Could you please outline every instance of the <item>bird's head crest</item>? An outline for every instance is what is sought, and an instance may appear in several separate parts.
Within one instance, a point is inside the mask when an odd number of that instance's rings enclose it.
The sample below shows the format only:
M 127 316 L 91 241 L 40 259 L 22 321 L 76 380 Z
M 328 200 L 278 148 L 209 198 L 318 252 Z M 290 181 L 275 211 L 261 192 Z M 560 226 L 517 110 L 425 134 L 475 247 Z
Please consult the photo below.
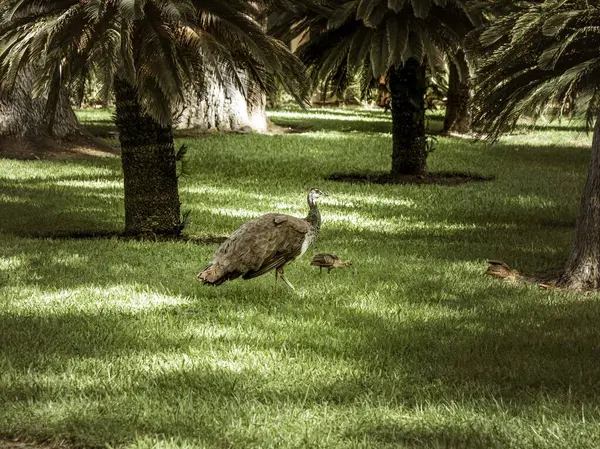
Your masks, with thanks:
M 310 199 L 314 201 L 322 196 L 327 196 L 327 194 L 323 191 L 321 189 L 315 188 L 311 188 L 308 195 Z

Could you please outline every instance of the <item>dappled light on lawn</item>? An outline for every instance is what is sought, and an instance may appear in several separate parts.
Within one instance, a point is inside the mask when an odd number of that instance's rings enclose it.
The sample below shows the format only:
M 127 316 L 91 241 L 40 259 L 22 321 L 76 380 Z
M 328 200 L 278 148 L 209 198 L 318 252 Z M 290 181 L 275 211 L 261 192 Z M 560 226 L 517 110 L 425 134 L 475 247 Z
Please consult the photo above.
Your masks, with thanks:
M 377 110 L 373 115 L 367 114 L 360 114 L 360 110 L 355 113 L 350 111 L 346 114 L 336 113 L 340 111 L 332 110 L 313 110 L 315 109 L 304 112 L 299 111 L 281 111 L 269 112 L 268 115 L 271 119 L 288 118 L 299 119 L 303 119 L 303 120 L 316 118 L 326 120 L 331 120 L 350 121 L 359 120 L 363 122 L 376 122 L 387 121 L 391 122 L 391 115 L 387 115 L 377 114 Z
M 0 270 L 6 271 L 18 269 L 19 267 L 23 265 L 24 261 L 22 257 L 17 256 L 9 257 L 4 257 L 0 256 Z
M 182 210 L 191 210 L 186 241 L 120 240 L 123 217 L 121 171 L 118 160 L 20 161 L 0 160 L 0 433 L 35 441 L 68 442 L 83 447 L 111 446 L 135 449 L 198 447 L 487 447 L 564 449 L 597 447 L 600 392 L 596 342 L 600 340 L 598 294 L 580 295 L 496 280 L 484 275 L 488 259 L 499 259 L 523 273 L 561 266 L 570 243 L 589 151 L 579 145 L 580 131 L 547 131 L 563 143 L 535 143 L 535 134 L 519 134 L 493 147 L 463 139 L 441 138 L 428 159 L 431 170 L 472 172 L 495 177 L 493 181 L 452 186 L 348 184 L 326 180 L 334 172 L 384 172 L 389 162 L 390 136 L 374 121 L 359 122 L 363 117 L 385 121 L 382 111 L 308 110 L 296 125 L 309 129 L 312 121 L 330 115 L 323 131 L 274 135 L 214 135 L 177 141 L 188 146 L 187 174 L 180 176 Z M 245 221 L 271 211 L 303 217 L 306 213 L 306 191 L 313 186 L 329 193 L 320 204 L 323 224 L 316 244 L 285 270 L 298 290 L 273 292 L 273 274 L 246 281 L 234 280 L 216 288 L 201 285 L 194 278 L 221 241 Z M 309 263 L 316 253 L 334 253 L 353 265 L 323 273 Z M 343 131 L 349 117 L 355 117 L 354 132 Z M 319 138 L 348 134 L 353 138 Z
M 582 131 L 571 131 L 567 129 L 560 131 L 544 131 L 543 128 L 541 130 L 526 132 L 503 136 L 502 141 L 510 144 L 514 143 L 520 145 L 521 151 L 527 151 L 527 146 L 555 147 L 565 146 L 590 149 L 592 137 L 591 133 L 587 133 Z
M 354 137 L 358 137 L 360 135 L 354 135 L 351 131 L 350 133 L 338 132 L 334 132 L 317 131 L 313 132 L 302 132 L 297 134 L 297 137 L 302 138 L 318 140 L 332 140 L 336 141 L 341 140 L 350 140 Z
M 268 111 L 267 116 L 279 126 L 290 127 L 295 131 L 301 131 L 297 136 L 311 137 L 317 140 L 346 140 L 356 132 L 377 133 L 391 133 L 391 114 L 385 114 L 382 110 L 350 109 L 340 109 L 314 108 L 306 110 L 296 108 L 295 109 Z
M 80 187 L 92 189 L 109 189 L 122 190 L 122 182 L 115 180 L 87 180 L 83 181 L 75 180 L 60 180 L 52 183 L 53 185 L 58 186 Z

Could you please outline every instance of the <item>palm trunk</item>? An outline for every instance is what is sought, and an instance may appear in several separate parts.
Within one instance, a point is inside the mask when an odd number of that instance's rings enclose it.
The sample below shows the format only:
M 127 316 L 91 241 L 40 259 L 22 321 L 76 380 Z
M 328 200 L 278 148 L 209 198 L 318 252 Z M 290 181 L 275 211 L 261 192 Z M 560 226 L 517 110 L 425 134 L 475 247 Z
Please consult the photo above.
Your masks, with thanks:
M 217 81 L 217 75 L 207 68 L 199 88 L 190 87 L 185 95 L 186 101 L 184 108 L 178 116 L 175 127 L 179 129 L 192 129 L 200 132 L 254 131 L 265 131 L 267 127 L 265 108 L 266 98 L 255 98 L 254 104 L 247 100 L 243 93 L 234 86 L 226 86 Z M 240 71 L 239 76 L 249 89 L 251 81 Z
M 124 182 L 125 212 L 125 233 L 129 235 L 177 235 L 181 232 L 180 213 L 180 205 L 178 191 L 172 126 L 162 126 L 149 116 L 142 112 L 135 89 L 127 82 L 121 79 L 116 79 L 114 85 L 116 104 L 116 121 L 121 145 Z
M 426 81 L 425 66 L 411 57 L 402 67 L 392 67 L 389 72 L 389 82 L 392 110 L 392 135 L 393 143 L 391 175 L 414 175 L 423 173 L 426 169 L 426 160 L 427 156 L 425 130 L 425 107 L 424 100 L 426 92 Z
M 563 274 L 559 282 L 561 286 L 574 289 L 600 289 L 600 160 L 600 111 L 597 115 L 594 130 L 592 146 L 592 156 L 588 171 L 588 175 L 581 202 L 579 215 L 571 251 Z
M 469 70 L 464 52 L 460 49 L 456 55 L 456 63 L 461 64 L 462 78 L 459 69 L 454 62 L 450 62 L 449 67 L 449 81 L 446 106 L 446 111 L 444 123 L 444 133 L 455 132 L 463 134 L 469 132 L 471 124 L 470 105 L 471 96 L 470 81 L 468 76 Z
M 58 103 L 53 115 L 46 114 L 46 97 L 33 97 L 32 93 L 34 89 L 35 79 L 34 71 L 30 68 L 25 68 L 20 74 L 10 96 L 0 99 L 0 137 L 22 138 L 27 137 L 51 136 L 58 139 L 81 134 L 80 125 L 70 105 L 68 95 L 64 91 L 55 99 Z

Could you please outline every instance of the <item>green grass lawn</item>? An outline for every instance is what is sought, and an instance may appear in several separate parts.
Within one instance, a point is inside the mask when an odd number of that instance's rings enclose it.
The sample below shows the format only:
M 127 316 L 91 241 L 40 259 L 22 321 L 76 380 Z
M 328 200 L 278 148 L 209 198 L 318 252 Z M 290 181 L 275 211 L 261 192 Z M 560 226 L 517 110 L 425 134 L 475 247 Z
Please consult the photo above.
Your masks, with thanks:
M 189 175 L 179 178 L 183 210 L 191 210 L 190 236 L 228 235 L 247 219 L 271 211 L 305 216 L 307 187 L 319 187 L 330 192 L 320 206 L 324 222 L 318 243 L 285 271 L 298 292 L 273 289 L 273 274 L 249 281 L 232 281 L 218 288 L 201 286 L 194 274 L 207 263 L 216 245 L 176 242 L 41 238 L 34 236 L 69 233 L 120 231 L 124 220 L 120 161 L 116 158 L 57 161 L 20 161 L 0 159 L 0 435 L 7 438 L 89 447 L 166 448 L 360 447 L 367 448 L 596 448 L 600 446 L 600 304 L 598 294 L 581 295 L 501 282 L 484 276 L 487 258 L 501 259 L 526 274 L 561 267 L 568 250 L 588 163 L 590 136 L 562 125 L 520 131 L 492 147 L 455 138 L 440 138 L 429 160 L 430 170 L 470 172 L 495 177 L 495 181 L 447 187 L 435 186 L 343 184 L 324 180 L 333 172 L 386 171 L 391 163 L 390 113 L 338 109 L 313 111 L 271 111 L 271 119 L 280 125 L 309 129 L 308 133 L 279 135 L 217 135 L 177 141 L 189 145 Z M 308 262 L 316 252 L 333 252 L 354 262 L 351 268 L 320 275 Z M 91 126 L 110 129 L 108 111 L 80 114 Z

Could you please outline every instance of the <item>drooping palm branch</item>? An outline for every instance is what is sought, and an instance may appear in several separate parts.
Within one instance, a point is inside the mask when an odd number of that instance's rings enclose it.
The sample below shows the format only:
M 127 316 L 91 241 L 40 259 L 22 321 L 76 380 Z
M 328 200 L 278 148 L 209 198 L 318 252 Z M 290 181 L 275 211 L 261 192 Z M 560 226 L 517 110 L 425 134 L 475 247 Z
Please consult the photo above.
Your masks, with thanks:
M 83 77 L 92 70 L 102 74 L 107 81 L 116 75 L 128 81 L 137 90 L 140 102 L 148 113 L 162 124 L 170 124 L 173 109 L 182 104 L 185 86 L 210 66 L 218 75 L 218 81 L 229 87 L 246 89 L 248 85 L 258 87 L 255 91 L 244 92 L 248 97 L 273 88 L 275 77 L 299 101 L 305 101 L 308 83 L 303 66 L 280 41 L 266 34 L 258 20 L 260 2 L 237 0 L 222 1 L 180 0 L 110 0 L 106 1 L 84 0 L 6 0 L 3 4 L 3 14 L 0 23 L 0 89 L 9 92 L 23 66 L 34 65 L 38 73 L 38 89 L 54 91 L 59 87 Z M 238 75 L 241 71 L 248 73 L 254 83 L 242 83 Z M 50 94 L 49 109 L 53 107 Z
M 311 35 L 307 43 L 299 48 L 297 53 L 309 69 L 313 80 L 325 80 L 338 91 L 346 87 L 351 78 L 350 74 L 360 71 L 364 91 L 372 79 L 385 75 L 390 67 L 399 66 L 411 58 L 427 63 L 434 72 L 444 65 L 444 57 L 453 55 L 461 45 L 464 37 L 480 21 L 479 13 L 474 13 L 461 1 L 433 0 L 319 0 L 305 3 L 295 9 L 289 9 L 280 15 L 279 24 L 272 29 L 274 34 L 288 37 L 312 30 L 320 31 Z
M 533 2 L 517 13 L 500 17 L 484 29 L 477 31 L 473 49 L 482 55 L 477 72 L 477 87 L 474 102 L 476 109 L 474 124 L 493 139 L 505 131 L 514 127 L 521 115 L 539 116 L 545 112 L 552 117 L 560 116 L 568 105 L 575 105 L 577 110 L 585 113 L 589 125 L 594 120 L 598 104 L 598 90 L 600 83 L 600 5 L 583 0 L 550 0 L 543 3 Z

